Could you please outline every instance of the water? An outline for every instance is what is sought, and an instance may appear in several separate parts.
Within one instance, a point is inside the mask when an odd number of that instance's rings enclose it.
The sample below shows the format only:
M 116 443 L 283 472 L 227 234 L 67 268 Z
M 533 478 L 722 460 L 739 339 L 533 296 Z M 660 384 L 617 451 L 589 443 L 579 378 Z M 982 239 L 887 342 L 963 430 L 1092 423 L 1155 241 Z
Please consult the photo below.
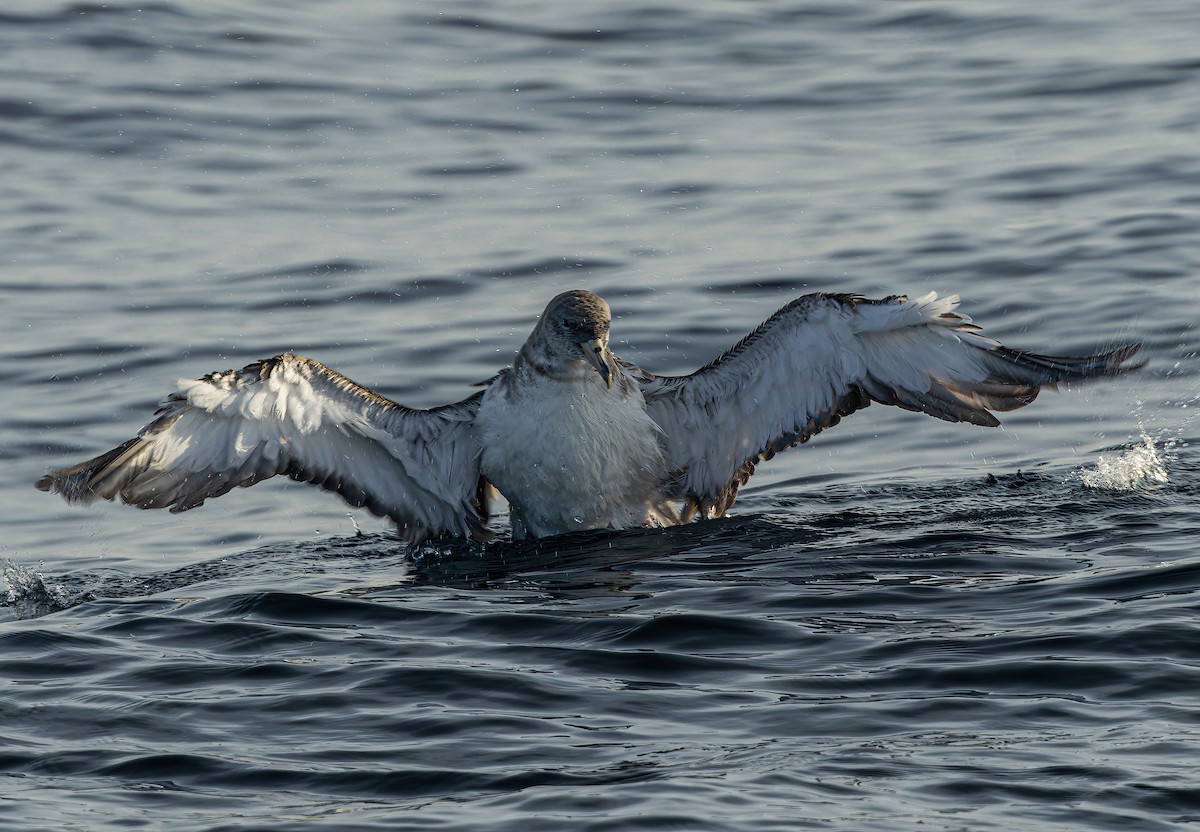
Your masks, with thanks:
M 0 607 L 0 829 L 500 829 L 1173 830 L 1200 820 L 1194 763 L 1200 750 L 1196 433 L 1200 202 L 1198 10 L 1186 3 L 605 3 L 590 9 L 536 2 L 6 4 L 0 19 L 0 254 L 1 516 L 7 595 Z M 314 357 L 402 402 L 422 407 L 458 399 L 510 358 L 549 296 L 582 285 L 611 301 L 617 352 L 660 373 L 686 372 L 711 359 L 794 295 L 816 290 L 963 294 L 964 310 L 1005 343 L 1067 353 L 1143 339 L 1150 365 L 1138 377 L 1043 397 L 989 432 L 874 407 L 761 468 L 728 520 L 660 532 L 404 549 L 383 524 L 306 487 L 270 482 L 177 517 L 110 506 L 76 509 L 31 488 L 42 471 L 107 449 L 145 422 L 175 381 L 289 350 Z

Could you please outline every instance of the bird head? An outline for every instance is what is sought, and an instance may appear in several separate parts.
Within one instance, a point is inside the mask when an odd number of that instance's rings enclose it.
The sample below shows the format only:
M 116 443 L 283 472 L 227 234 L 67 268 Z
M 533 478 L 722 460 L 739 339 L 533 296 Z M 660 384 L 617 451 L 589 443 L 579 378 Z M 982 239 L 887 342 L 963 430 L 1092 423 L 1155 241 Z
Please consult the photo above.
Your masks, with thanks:
M 610 389 L 618 366 L 608 346 L 611 312 L 607 302 L 587 290 L 573 290 L 558 295 L 550 301 L 538 325 L 550 347 L 562 357 L 586 362 L 597 371 Z

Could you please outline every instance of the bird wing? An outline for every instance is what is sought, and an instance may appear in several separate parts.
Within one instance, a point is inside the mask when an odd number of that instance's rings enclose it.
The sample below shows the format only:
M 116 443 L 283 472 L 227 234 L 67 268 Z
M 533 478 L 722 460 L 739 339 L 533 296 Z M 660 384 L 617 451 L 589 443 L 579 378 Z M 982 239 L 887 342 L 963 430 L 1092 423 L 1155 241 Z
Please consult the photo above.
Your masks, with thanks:
M 174 512 L 189 510 L 238 486 L 244 487 L 279 474 L 339 493 L 349 504 L 395 520 L 406 540 L 415 541 L 444 533 L 486 539 L 486 503 L 479 468 L 479 442 L 473 425 L 482 392 L 455 404 L 427 410 L 408 409 L 362 387 L 316 361 L 287 353 L 231 371 L 180 382 L 180 389 L 165 400 L 152 421 L 135 438 L 99 457 L 46 475 L 37 484 L 38 489 L 58 492 L 70 501 L 89 502 L 98 497 L 146 508 L 168 508 Z
M 1033 401 L 1041 387 L 1117 374 L 1134 368 L 1126 364 L 1139 344 L 1087 357 L 1049 357 L 1010 349 L 981 334 L 969 317 L 955 312 L 959 297 L 929 294 L 911 301 L 901 295 L 873 301 L 859 296 L 818 293 L 793 300 L 717 360 L 687 377 L 658 377 L 646 374 L 640 379 L 649 414 L 661 428 L 664 454 L 675 477 L 676 497 L 689 501 L 684 515 L 721 516 L 760 461 L 800 443 L 874 401 L 932 415 L 948 421 L 993 426 L 1000 424 L 990 411 L 1014 410 Z

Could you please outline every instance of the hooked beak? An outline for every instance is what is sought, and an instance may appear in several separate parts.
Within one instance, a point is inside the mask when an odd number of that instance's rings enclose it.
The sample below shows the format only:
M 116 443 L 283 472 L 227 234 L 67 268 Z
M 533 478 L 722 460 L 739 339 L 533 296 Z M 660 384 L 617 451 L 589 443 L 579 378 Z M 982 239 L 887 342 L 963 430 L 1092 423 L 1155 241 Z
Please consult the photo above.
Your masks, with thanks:
M 611 357 L 606 344 L 599 339 L 593 339 L 579 344 L 587 361 L 594 367 L 604 380 L 609 390 L 612 386 L 614 370 Z

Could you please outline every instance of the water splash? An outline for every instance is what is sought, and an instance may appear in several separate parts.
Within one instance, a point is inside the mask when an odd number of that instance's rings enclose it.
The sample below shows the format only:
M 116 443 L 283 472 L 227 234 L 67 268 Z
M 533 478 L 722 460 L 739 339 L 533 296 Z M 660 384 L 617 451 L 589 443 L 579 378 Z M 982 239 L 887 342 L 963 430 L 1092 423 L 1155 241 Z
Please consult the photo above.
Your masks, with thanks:
M 1173 448 L 1175 440 L 1167 439 L 1160 444 L 1142 426 L 1140 443 L 1114 454 L 1101 454 L 1094 467 L 1079 471 L 1079 480 L 1088 488 L 1119 491 L 1133 491 L 1146 486 L 1169 483 L 1170 479 L 1167 467 L 1167 456 Z
M 52 583 L 39 571 L 5 560 L 3 564 L 3 576 L 8 586 L 3 606 L 8 606 L 19 619 L 35 618 L 75 606 L 91 598 L 90 593 L 72 593 L 60 584 Z

